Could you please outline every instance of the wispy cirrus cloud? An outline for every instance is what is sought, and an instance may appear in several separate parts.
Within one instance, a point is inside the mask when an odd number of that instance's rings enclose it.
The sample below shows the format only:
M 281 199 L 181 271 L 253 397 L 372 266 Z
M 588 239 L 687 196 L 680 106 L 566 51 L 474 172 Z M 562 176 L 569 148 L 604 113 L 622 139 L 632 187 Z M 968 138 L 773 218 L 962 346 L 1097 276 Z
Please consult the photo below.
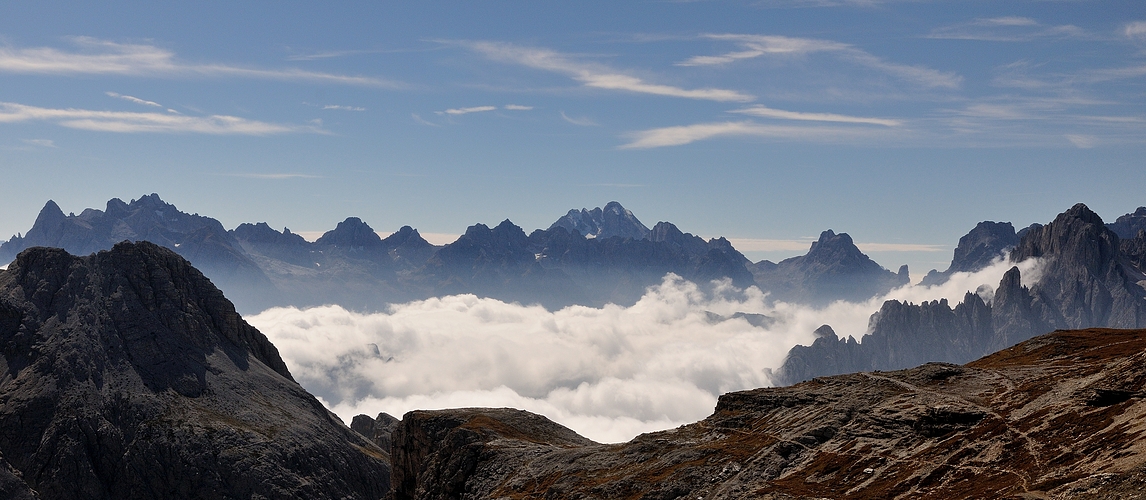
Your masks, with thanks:
M 436 111 L 435 113 L 439 115 L 461 115 L 473 113 L 493 111 L 499 109 L 495 106 L 490 106 L 478 106 L 447 109 L 443 111 Z
M 1031 18 L 1014 16 L 1004 16 L 1006 17 L 980 18 L 964 23 L 936 28 L 929 34 L 927 38 L 1011 42 L 1022 42 L 1045 38 L 1083 38 L 1087 36 L 1085 30 L 1073 25 L 1046 26 Z
M 713 56 L 695 56 L 679 63 L 682 66 L 704 66 L 725 65 L 736 61 L 766 56 L 802 56 L 819 53 L 831 54 L 851 63 L 877 70 L 897 78 L 930 88 L 941 88 L 956 89 L 962 84 L 962 77 L 952 72 L 945 72 L 925 67 L 890 62 L 851 45 L 827 40 L 764 35 L 728 34 L 707 34 L 703 38 L 732 42 L 740 45 L 741 50 Z
M 160 104 L 155 102 L 142 99 L 132 96 L 119 94 L 115 92 L 108 91 L 104 93 L 111 97 L 122 99 L 137 104 L 154 107 L 164 107 Z
M 336 105 L 325 105 L 320 109 L 327 110 L 334 110 L 355 111 L 357 112 L 366 111 L 365 107 L 356 106 Z
M 586 117 L 579 117 L 575 118 L 568 116 L 563 110 L 559 113 L 563 120 L 574 125 L 583 126 L 598 126 L 599 124 L 592 120 Z
M 876 137 L 880 135 L 867 128 L 828 126 L 811 126 L 767 125 L 749 121 L 719 122 L 665 127 L 633 132 L 625 135 L 632 140 L 618 148 L 623 149 L 648 149 L 660 147 L 677 146 L 720 137 L 750 137 L 817 142 L 854 142 L 859 139 Z
M 891 3 L 916 3 L 926 0 L 761 0 L 756 3 L 764 7 L 785 8 L 847 7 L 876 7 Z
M 456 108 L 449 109 L 442 111 L 435 111 L 435 114 L 442 115 L 454 115 L 452 116 L 474 113 L 494 111 L 498 110 L 498 106 L 487 105 L 479 106 Z M 534 106 L 529 106 L 513 104 L 510 104 L 500 107 L 500 109 L 511 111 L 528 111 L 534 109 Z
M 1128 23 L 1124 28 L 1123 31 L 1124 36 L 1136 40 L 1142 40 L 1146 41 L 1146 21 L 1137 21 Z
M 120 43 L 88 37 L 75 37 L 71 39 L 79 50 L 70 51 L 49 47 L 22 48 L 0 47 L 0 72 L 25 74 L 88 75 L 123 75 L 147 77 L 231 77 L 313 82 L 393 88 L 400 88 L 405 86 L 392 80 L 373 77 L 344 75 L 303 70 L 298 68 L 268 69 L 237 66 L 222 64 L 197 64 L 180 61 L 173 52 L 153 45 Z
M 890 127 L 898 126 L 903 123 L 899 120 L 853 116 L 828 113 L 818 113 L 798 112 L 774 109 L 759 105 L 752 107 L 729 111 L 733 113 L 745 114 L 760 117 L 802 121 L 812 121 L 880 125 Z
M 506 43 L 490 42 L 457 42 L 458 44 L 495 61 L 510 63 L 566 75 L 579 82 L 586 87 L 672 97 L 728 102 L 746 102 L 754 100 L 754 96 L 730 89 L 710 88 L 687 89 L 680 87 L 649 82 L 643 79 L 604 65 L 578 61 L 567 55 L 548 49 L 524 47 Z
M 322 176 L 308 174 L 294 173 L 222 173 L 217 175 L 232 177 L 258 179 L 277 180 L 303 178 L 307 179 L 322 178 Z
M 224 115 L 213 115 L 200 117 L 149 112 L 127 112 L 90 110 L 71 108 L 60 109 L 39 107 L 0 101 L 0 123 L 12 123 L 34 121 L 46 121 L 70 128 L 95 131 L 126 133 L 192 133 L 218 135 L 267 135 L 304 132 L 325 133 L 321 129 L 311 126 L 301 126 L 271 123 Z
M 704 66 L 728 64 L 743 59 L 750 59 L 770 54 L 783 55 L 803 55 L 820 52 L 832 52 L 846 50 L 851 46 L 845 44 L 832 41 L 781 36 L 756 35 L 718 34 L 703 35 L 703 38 L 731 41 L 740 44 L 743 50 L 731 52 L 714 56 L 695 56 L 676 64 L 680 66 Z
M 423 118 L 417 113 L 411 113 L 411 116 L 414 121 L 420 124 L 435 127 L 439 127 L 440 125 L 429 121 Z
M 55 145 L 53 140 L 47 139 L 23 139 L 20 141 L 27 145 L 46 148 L 56 148 L 57 146 Z

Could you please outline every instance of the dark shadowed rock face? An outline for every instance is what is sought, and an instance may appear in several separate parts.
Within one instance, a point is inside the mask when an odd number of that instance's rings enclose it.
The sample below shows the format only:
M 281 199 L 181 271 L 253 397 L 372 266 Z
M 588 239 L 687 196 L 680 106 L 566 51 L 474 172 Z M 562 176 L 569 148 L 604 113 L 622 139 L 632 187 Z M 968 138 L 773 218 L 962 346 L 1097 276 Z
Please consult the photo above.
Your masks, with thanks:
M 357 432 L 368 438 L 380 448 L 388 453 L 391 448 L 392 440 L 392 434 L 400 422 L 400 420 L 384 412 L 378 414 L 377 418 L 372 418 L 366 415 L 358 415 L 353 418 L 351 425 L 352 430 Z
M 1026 231 L 1010 257 L 1015 263 L 1030 258 L 1040 258 L 1040 277 L 1030 288 L 1023 286 L 1019 268 L 1013 268 L 1004 275 L 989 304 L 976 294 L 967 293 L 962 302 L 953 309 L 945 301 L 914 305 L 890 300 L 871 319 L 868 333 L 859 343 L 818 339 L 810 346 L 795 346 L 784 364 L 776 373 L 778 383 L 793 383 L 819 376 L 843 373 L 856 369 L 875 370 L 901 369 L 928 361 L 963 362 L 1052 330 L 1097 327 L 1146 328 L 1146 278 L 1134 266 L 1132 257 L 1122 253 L 1118 236 L 1104 226 L 1101 219 L 1084 205 L 1078 203 L 1046 226 L 1034 225 Z
M 1003 222 L 984 221 L 979 223 L 967 234 L 960 238 L 950 265 L 948 269 L 942 273 L 933 270 L 924 279 L 921 284 L 926 285 L 942 284 L 955 272 L 973 272 L 985 268 L 995 260 L 1001 258 L 1019 243 L 1019 239 L 1011 223 Z
M 1134 238 L 1121 240 L 1120 249 L 1122 253 L 1136 269 L 1140 272 L 1146 273 L 1146 230 L 1140 230 Z
M 12 475 L 45 499 L 190 498 L 380 498 L 386 495 L 388 464 L 383 451 L 344 426 L 294 381 L 274 346 L 236 313 L 233 306 L 212 283 L 177 254 L 150 243 L 120 243 L 108 251 L 78 258 L 58 249 L 34 248 L 21 253 L 7 271 L 0 272 L 0 428 L 19 431 L 0 433 L 0 454 L 9 467 L 6 474 L 0 462 L 0 489 L 11 491 Z
M 407 413 L 395 433 L 393 481 L 396 499 L 561 498 L 686 499 L 955 498 L 1133 498 L 1146 486 L 1146 402 L 1141 398 L 1146 392 L 1146 330 L 1056 331 L 966 365 L 931 363 L 909 370 L 824 377 L 790 387 L 759 389 L 722 395 L 712 416 L 702 421 L 666 431 L 645 434 L 619 445 L 587 444 L 540 417 L 526 418 L 518 412 L 490 408 Z
M 908 276 L 904 268 L 901 273 L 893 273 L 873 261 L 856 247 L 849 235 L 828 230 L 822 233 L 806 255 L 787 259 L 776 264 L 764 260 L 749 267 L 761 289 L 772 291 L 774 297 L 783 300 L 822 305 L 838 300 L 859 302 L 908 283 Z

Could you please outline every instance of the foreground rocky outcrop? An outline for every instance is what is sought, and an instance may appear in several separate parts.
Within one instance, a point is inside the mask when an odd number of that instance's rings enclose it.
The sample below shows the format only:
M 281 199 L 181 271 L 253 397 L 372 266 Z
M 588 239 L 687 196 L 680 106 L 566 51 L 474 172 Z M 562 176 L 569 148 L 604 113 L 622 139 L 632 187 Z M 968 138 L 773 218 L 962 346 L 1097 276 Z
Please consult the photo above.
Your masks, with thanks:
M 118 243 L 111 250 L 80 258 L 59 249 L 34 248 L 23 251 L 6 271 L 0 272 L 0 497 L 58 499 L 179 498 L 382 498 L 388 494 L 388 453 L 345 426 L 293 380 L 276 349 L 262 334 L 245 322 L 218 289 L 184 259 L 162 247 L 147 243 Z
M 394 499 L 497 498 L 729 499 L 894 498 L 1142 498 L 1146 485 L 1146 370 L 1146 330 L 1090 330 L 1054 332 L 964 365 L 934 363 L 907 370 L 824 377 L 790 387 L 759 389 L 723 395 L 711 418 L 675 429 L 642 435 L 625 444 L 596 445 L 539 416 L 507 409 L 472 409 L 410 412 L 394 433 Z

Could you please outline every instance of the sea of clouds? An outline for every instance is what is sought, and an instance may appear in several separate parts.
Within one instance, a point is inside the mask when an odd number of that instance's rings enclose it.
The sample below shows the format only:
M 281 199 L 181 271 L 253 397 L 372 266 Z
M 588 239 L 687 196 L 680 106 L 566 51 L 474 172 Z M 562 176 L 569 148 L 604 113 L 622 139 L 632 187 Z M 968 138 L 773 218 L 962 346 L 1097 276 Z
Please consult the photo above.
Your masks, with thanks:
M 384 412 L 399 417 L 409 410 L 479 406 L 517 408 L 539 413 L 599 442 L 622 442 L 640 433 L 674 427 L 710 416 L 721 393 L 771 385 L 770 372 L 781 365 L 791 346 L 811 343 L 814 329 L 829 323 L 839 335 L 860 337 L 867 332 L 868 317 L 888 298 L 916 302 L 948 298 L 954 306 L 970 290 L 989 298 L 1002 275 L 1012 264 L 1001 261 L 977 273 L 958 273 L 942 286 L 907 286 L 862 303 L 837 302 L 823 308 L 772 301 L 757 288 L 737 289 L 725 281 L 698 285 L 669 274 L 632 306 L 568 307 L 556 311 L 470 295 L 447 296 L 391 306 L 385 312 L 357 313 L 338 306 L 270 309 L 246 319 L 271 339 L 298 382 L 348 422 L 354 415 Z M 763 314 L 775 320 L 764 328 L 731 316 L 736 313 Z M 1020 264 L 1025 283 L 1037 277 L 1035 261 Z

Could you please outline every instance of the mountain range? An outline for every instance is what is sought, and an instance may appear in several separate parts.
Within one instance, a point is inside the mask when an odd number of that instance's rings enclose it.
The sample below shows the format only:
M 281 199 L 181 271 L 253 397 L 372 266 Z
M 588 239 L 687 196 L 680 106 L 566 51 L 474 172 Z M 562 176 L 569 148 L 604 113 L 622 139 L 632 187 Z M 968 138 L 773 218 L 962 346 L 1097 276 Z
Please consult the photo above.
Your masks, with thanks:
M 836 300 L 864 300 L 908 282 L 906 267 L 892 274 L 859 251 L 847 234 L 825 231 L 807 255 L 778 262 L 751 262 L 723 237 L 705 240 L 664 221 L 649 229 L 618 202 L 610 202 L 603 208 L 571 210 L 547 228 L 527 233 L 507 219 L 494 227 L 474 223 L 454 242 L 440 247 L 430 244 L 408 225 L 384 238 L 360 218 L 349 217 L 312 243 L 285 228 L 280 232 L 263 223 L 245 223 L 228 232 L 216 219 L 182 212 L 153 194 L 132 201 L 110 200 L 105 210 L 90 209 L 66 216 L 52 200 L 45 205 L 30 230 L 0 245 L 0 261 L 9 261 L 22 250 L 36 246 L 59 247 L 79 256 L 106 249 L 121 241 L 149 241 L 168 248 L 190 260 L 229 295 L 241 312 L 253 313 L 271 306 L 338 304 L 354 310 L 380 309 L 389 304 L 448 294 L 467 293 L 557 308 L 574 304 L 600 306 L 607 303 L 632 304 L 669 272 L 698 283 L 727 278 L 738 287 L 758 286 L 772 293 L 773 299 L 823 304 Z

